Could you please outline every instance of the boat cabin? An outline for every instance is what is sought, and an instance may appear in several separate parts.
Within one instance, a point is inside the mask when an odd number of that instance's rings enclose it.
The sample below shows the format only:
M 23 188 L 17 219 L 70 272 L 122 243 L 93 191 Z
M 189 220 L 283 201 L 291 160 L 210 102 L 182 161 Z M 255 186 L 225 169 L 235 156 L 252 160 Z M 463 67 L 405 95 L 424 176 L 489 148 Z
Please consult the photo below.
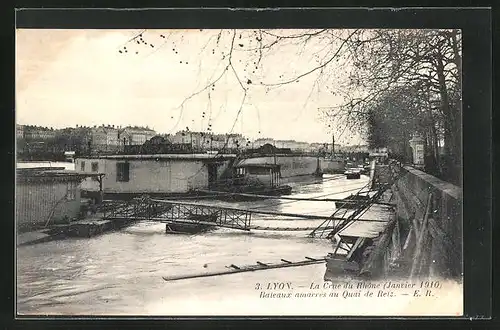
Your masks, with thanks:
M 266 186 L 273 187 L 278 187 L 280 184 L 281 173 L 279 164 L 242 164 L 235 167 L 235 173 L 234 177 L 241 182 L 258 183 Z
M 102 175 L 97 173 L 93 174 L 80 174 L 73 171 L 55 167 L 53 168 L 16 168 L 16 187 L 15 191 L 16 199 L 16 220 L 17 230 L 24 231 L 40 228 L 45 228 L 47 225 L 57 223 L 66 223 L 72 219 L 78 218 L 81 213 L 81 184 L 86 178 L 93 177 L 96 181 L 101 180 Z
M 179 194 L 185 194 L 197 189 L 208 189 L 219 181 L 221 177 L 229 167 L 230 160 L 234 159 L 235 155 L 183 154 L 140 154 L 136 155 L 105 155 L 76 159 L 75 165 L 77 173 L 92 173 L 101 172 L 105 174 L 102 184 L 102 189 L 107 198 L 118 197 L 123 198 L 144 194 L 165 196 Z M 98 185 L 88 179 L 81 188 L 89 194 L 98 190 Z

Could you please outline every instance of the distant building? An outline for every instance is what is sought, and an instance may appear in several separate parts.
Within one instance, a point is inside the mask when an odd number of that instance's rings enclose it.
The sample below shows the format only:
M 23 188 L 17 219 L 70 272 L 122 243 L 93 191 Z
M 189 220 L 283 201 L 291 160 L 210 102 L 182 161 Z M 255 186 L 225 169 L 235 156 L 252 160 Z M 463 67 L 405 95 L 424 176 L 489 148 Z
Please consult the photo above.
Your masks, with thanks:
M 314 149 L 313 150 L 324 153 L 328 153 L 331 154 L 332 152 L 332 144 L 330 143 L 314 143 L 310 145 L 315 147 L 310 147 Z M 342 152 L 343 148 L 343 146 L 339 144 L 335 144 L 334 146 L 334 150 L 335 154 Z
M 247 139 L 240 134 L 236 134 L 232 133 L 234 134 L 227 134 L 227 148 L 232 149 L 243 149 L 247 148 Z
M 26 140 L 33 141 L 50 141 L 55 139 L 56 135 L 56 131 L 52 128 L 43 127 L 39 126 L 26 125 L 25 127 L 24 125 L 24 137 Z
M 276 141 L 275 142 L 277 147 L 282 148 L 287 148 L 292 150 L 293 151 L 298 151 L 303 152 L 308 151 L 309 147 L 309 143 L 292 140 L 278 140 Z
M 17 124 L 16 127 L 16 138 L 24 138 L 24 125 L 21 125 Z
M 227 138 L 228 137 L 224 134 L 213 134 L 211 137 L 211 145 L 210 149 L 213 150 L 217 150 L 217 151 L 221 150 L 225 147 Z
M 156 135 L 141 145 L 124 145 L 122 154 L 130 155 L 145 154 L 166 154 L 175 153 L 173 154 L 182 153 L 192 153 L 191 144 L 171 143 L 169 139 L 164 136 Z
M 172 143 L 181 144 L 192 144 L 193 150 L 204 151 L 218 151 L 224 149 L 226 150 L 243 149 L 249 148 L 252 143 L 240 134 L 215 134 L 208 132 L 200 132 L 183 130 L 176 133 L 171 139 Z
M 309 151 L 310 145 L 309 143 L 305 142 L 297 142 L 296 145 L 296 150 L 299 151 L 304 152 Z
M 353 153 L 368 153 L 369 151 L 368 145 L 347 145 L 345 146 L 341 146 L 339 149 L 341 150 L 336 150 L 336 152 Z
M 260 139 L 256 139 L 253 143 L 255 148 L 257 148 L 264 145 L 268 144 L 273 145 L 275 145 L 276 141 L 274 139 L 270 138 L 258 138 Z
M 311 143 L 309 146 L 309 151 L 314 152 L 318 152 L 324 148 L 324 144 L 322 143 Z
M 118 133 L 118 137 L 120 144 L 125 145 L 141 145 L 156 135 L 155 131 L 149 128 L 145 127 L 133 127 L 129 126 L 122 129 L 119 129 Z
M 110 125 L 106 126 L 103 125 L 99 126 L 95 126 L 90 129 L 90 133 L 91 137 L 90 141 L 90 145 L 92 153 L 108 153 L 117 152 L 119 149 L 118 128 Z
M 55 141 L 56 147 L 59 152 L 63 152 L 72 151 L 80 153 L 88 151 L 89 142 L 91 141 L 91 128 L 82 126 L 78 126 L 74 128 L 72 127 L 65 128 L 57 131 Z
M 191 144 L 193 149 L 199 150 L 202 148 L 204 139 L 206 134 L 207 133 L 201 132 L 194 132 L 186 130 L 185 130 L 177 132 L 174 136 L 173 134 L 171 141 L 172 143 L 183 144 Z

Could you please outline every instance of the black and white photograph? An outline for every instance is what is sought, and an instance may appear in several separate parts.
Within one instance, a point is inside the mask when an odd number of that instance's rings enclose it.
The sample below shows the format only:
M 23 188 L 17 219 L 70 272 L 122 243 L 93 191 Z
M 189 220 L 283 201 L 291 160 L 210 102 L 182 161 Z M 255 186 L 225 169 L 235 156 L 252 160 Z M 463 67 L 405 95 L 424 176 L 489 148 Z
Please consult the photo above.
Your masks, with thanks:
M 384 29 L 380 28 L 266 29 L 75 29 L 17 28 L 15 34 L 15 67 L 16 177 L 15 193 L 16 267 L 16 312 L 18 316 L 138 315 L 147 316 L 463 316 L 462 141 L 462 33 L 460 29 Z

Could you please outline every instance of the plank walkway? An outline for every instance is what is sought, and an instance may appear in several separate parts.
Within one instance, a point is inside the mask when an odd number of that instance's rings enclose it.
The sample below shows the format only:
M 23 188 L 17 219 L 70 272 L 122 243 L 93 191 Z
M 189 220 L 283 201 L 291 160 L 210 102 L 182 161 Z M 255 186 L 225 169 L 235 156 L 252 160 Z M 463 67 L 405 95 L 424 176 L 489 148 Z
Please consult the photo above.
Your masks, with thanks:
M 324 263 L 328 260 L 326 257 L 313 258 L 309 257 L 305 257 L 305 260 L 293 262 L 282 258 L 280 263 L 265 263 L 258 261 L 253 265 L 249 265 L 239 266 L 232 264 L 226 267 L 230 269 L 218 271 L 186 275 L 168 276 L 163 276 L 164 281 L 174 281 L 178 280 L 199 278 L 233 274 L 240 273 L 281 268 L 296 267 L 311 265 L 315 264 Z

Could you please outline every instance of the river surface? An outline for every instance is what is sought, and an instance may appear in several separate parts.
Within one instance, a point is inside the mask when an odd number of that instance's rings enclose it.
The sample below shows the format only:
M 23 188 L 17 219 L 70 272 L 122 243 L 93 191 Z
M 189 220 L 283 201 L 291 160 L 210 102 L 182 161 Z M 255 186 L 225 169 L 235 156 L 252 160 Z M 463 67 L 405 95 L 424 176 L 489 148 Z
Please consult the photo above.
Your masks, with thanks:
M 324 264 L 287 268 L 167 282 L 161 277 L 178 275 L 222 271 L 230 265 L 253 265 L 258 261 L 271 263 L 280 262 L 281 258 L 293 261 L 300 261 L 307 257 L 320 257 L 332 252 L 332 243 L 325 239 L 307 237 L 308 231 L 291 232 L 259 231 L 246 232 L 227 229 L 220 229 L 199 235 L 166 235 L 164 223 L 142 222 L 116 232 L 109 233 L 89 239 L 70 239 L 17 248 L 17 312 L 23 315 L 41 314 L 46 315 L 155 315 L 159 316 L 178 315 L 332 315 L 332 305 L 313 299 L 259 299 L 260 290 L 256 290 L 257 283 L 262 286 L 270 282 L 292 282 L 295 291 L 308 288 L 313 283 L 322 283 L 326 269 Z M 306 197 L 343 198 L 365 186 L 369 180 L 365 175 L 359 180 L 346 180 L 344 175 L 333 175 L 318 179 L 312 179 L 293 184 L 293 196 Z M 279 200 L 231 203 L 203 200 L 208 203 L 293 213 L 301 213 L 330 216 L 334 209 L 333 202 L 322 202 Z M 304 220 L 278 219 L 274 216 L 261 216 L 253 214 L 252 225 L 274 227 L 310 227 L 319 225 L 323 220 Z

